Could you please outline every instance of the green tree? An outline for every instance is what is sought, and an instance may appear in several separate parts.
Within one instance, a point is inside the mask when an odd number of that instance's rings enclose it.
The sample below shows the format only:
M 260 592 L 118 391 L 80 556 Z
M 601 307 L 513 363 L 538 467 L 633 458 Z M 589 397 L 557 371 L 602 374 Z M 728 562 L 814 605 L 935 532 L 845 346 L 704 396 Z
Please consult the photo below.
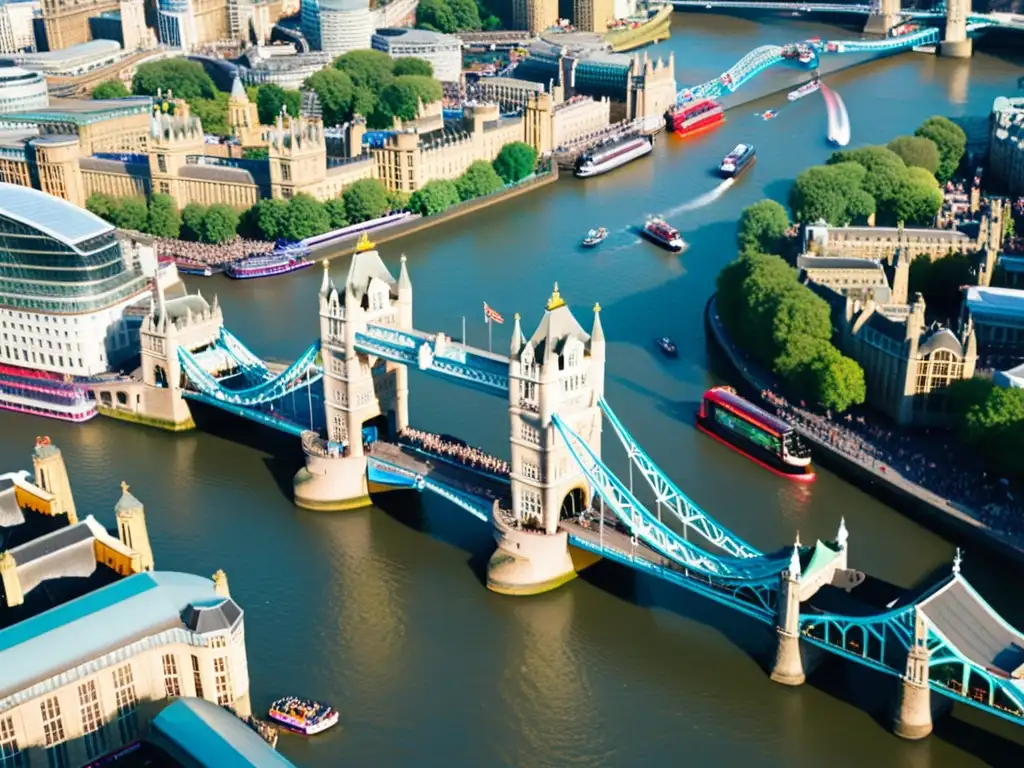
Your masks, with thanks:
M 319 71 L 310 76 L 305 83 L 305 87 L 317 93 L 322 110 L 324 124 L 329 126 L 343 123 L 351 118 L 355 88 L 351 78 L 347 73 L 338 69 L 328 68 Z
M 261 124 L 266 125 L 271 125 L 276 122 L 277 117 L 283 108 L 287 109 L 287 113 L 293 117 L 299 115 L 301 104 L 301 92 L 293 90 L 287 90 L 273 83 L 260 85 L 256 101 L 258 114 Z
M 456 17 L 447 0 L 420 0 L 416 10 L 416 26 L 423 29 L 447 33 L 451 33 L 457 31 Z
M 201 122 L 204 132 L 221 136 L 231 136 L 231 128 L 228 121 L 228 108 L 229 94 L 218 92 L 213 99 L 192 99 L 189 103 L 193 113 Z
M 791 224 L 787 211 L 781 204 L 773 200 L 765 199 L 754 203 L 744 209 L 738 222 L 737 241 L 741 251 L 752 248 L 765 253 L 781 254 L 784 248 L 786 233 Z
M 932 140 L 937 146 L 940 158 L 938 168 L 935 173 L 936 178 L 942 182 L 949 181 L 957 171 L 966 149 L 966 135 L 962 128 L 947 118 L 940 116 L 934 116 L 927 119 L 915 132 L 915 136 L 923 137 Z
M 198 98 L 213 99 L 217 92 L 214 82 L 199 63 L 190 61 L 184 58 L 174 58 L 142 64 L 136 68 L 132 83 L 132 92 L 137 95 L 146 95 L 155 96 L 160 89 L 166 94 L 168 90 L 172 91 L 174 96 L 190 101 Z
M 459 194 L 454 183 L 448 180 L 438 179 L 427 183 L 413 193 L 410 198 L 409 207 L 412 212 L 425 216 L 436 215 L 459 203 Z
M 181 212 L 182 227 L 181 231 L 181 235 L 184 239 L 191 240 L 198 240 L 202 239 L 203 233 L 203 225 L 207 208 L 197 203 L 189 203 Z
M 388 85 L 381 91 L 379 99 L 379 109 L 383 114 L 406 120 L 410 120 L 417 117 L 420 102 L 426 104 L 439 101 L 443 95 L 440 82 L 431 78 L 418 75 L 403 75 L 395 78 L 394 82 Z
M 837 162 L 855 163 L 865 168 L 866 172 L 860 186 L 874 197 L 880 212 L 893 205 L 898 193 L 900 182 L 906 176 L 906 165 L 900 157 L 886 147 L 870 146 L 852 150 L 837 152 L 829 159 L 829 165 Z
M 327 201 L 323 204 L 328 215 L 331 229 L 339 229 L 349 225 L 349 221 L 343 198 L 338 197 Z
M 481 29 L 481 22 L 479 10 L 476 0 L 448 0 L 448 4 L 451 9 L 455 22 L 457 31 L 475 31 Z
M 814 166 L 803 171 L 796 178 L 789 195 L 789 206 L 798 222 L 810 224 L 822 220 L 831 225 L 838 226 L 846 223 L 847 211 L 847 201 L 841 190 L 836 187 L 836 173 L 828 166 Z
M 454 182 L 460 200 L 465 201 L 490 194 L 504 188 L 504 184 L 491 163 L 484 161 L 476 161 Z
M 393 73 L 396 77 L 406 75 L 415 75 L 433 78 L 434 74 L 434 70 L 432 64 L 425 59 L 409 56 L 396 59 L 393 65 Z
M 507 184 L 517 183 L 534 173 L 538 155 L 532 146 L 523 142 L 516 141 L 504 145 L 493 162 L 493 167 L 501 179 Z
M 288 213 L 288 202 L 282 199 L 264 198 L 258 202 L 255 208 L 255 224 L 263 239 L 272 241 L 284 236 L 285 223 Z
M 119 228 L 146 232 L 148 217 L 148 212 L 144 198 L 129 197 L 121 199 L 112 213 L 114 225 Z
M 154 236 L 176 238 L 180 234 L 181 224 L 181 218 L 173 198 L 165 194 L 155 193 L 150 197 L 148 209 L 148 232 Z
M 236 235 L 239 222 L 239 213 L 231 207 L 223 204 L 213 204 L 206 211 L 202 221 L 202 240 L 208 243 L 221 244 L 232 240 Z
M 102 82 L 93 89 L 90 97 L 95 100 L 118 99 L 128 97 L 130 93 L 126 86 L 119 80 L 109 80 Z
M 343 194 L 343 200 L 348 220 L 353 224 L 359 223 L 381 217 L 388 211 L 388 194 L 382 183 L 376 179 L 361 179 L 346 189 Z
M 410 198 L 410 194 L 400 190 L 388 190 L 387 194 L 388 200 L 388 211 L 393 212 L 398 212 L 408 210 Z
M 908 225 L 929 226 L 933 224 L 935 216 L 943 202 L 942 192 L 930 178 L 924 181 L 907 173 L 893 188 L 891 197 L 880 204 L 880 209 L 884 211 L 883 222 L 889 224 L 904 223 Z M 911 169 L 925 173 L 923 169 Z
M 334 67 L 346 73 L 350 77 L 355 88 L 365 88 L 372 94 L 378 94 L 394 80 L 393 68 L 394 64 L 389 55 L 380 51 L 367 49 L 351 51 L 338 57 L 334 62 Z
M 329 231 L 331 227 L 330 215 L 324 205 L 314 198 L 306 194 L 298 194 L 289 201 L 284 226 L 283 237 L 292 241 L 297 241 Z
M 809 367 L 815 386 L 814 398 L 823 406 L 836 412 L 843 412 L 853 405 L 862 404 L 866 398 L 866 387 L 863 369 L 856 361 L 843 355 L 832 346 L 821 346 L 819 354 Z
M 114 212 L 118 207 L 118 201 L 110 195 L 97 192 L 90 194 L 86 201 L 85 207 L 89 211 L 110 223 L 114 223 Z
M 352 113 L 368 117 L 376 112 L 378 100 L 377 94 L 373 92 L 368 88 L 364 86 L 354 86 L 352 105 Z
M 269 151 L 267 147 L 248 147 L 243 149 L 242 158 L 248 160 L 265 160 L 269 158 Z
M 863 189 L 858 189 L 846 198 L 847 207 L 846 215 L 850 223 L 862 225 L 867 223 L 870 217 L 876 214 L 877 209 L 875 199 Z
M 782 350 L 790 340 L 798 336 L 804 336 L 829 341 L 832 335 L 830 308 L 826 301 L 812 291 L 794 280 L 783 291 L 776 293 L 772 308 L 771 327 L 772 338 L 776 349 Z
M 908 167 L 924 168 L 929 174 L 934 174 L 938 170 L 940 159 L 938 148 L 934 141 L 925 137 L 917 136 L 899 136 L 891 141 L 886 147 L 900 157 Z

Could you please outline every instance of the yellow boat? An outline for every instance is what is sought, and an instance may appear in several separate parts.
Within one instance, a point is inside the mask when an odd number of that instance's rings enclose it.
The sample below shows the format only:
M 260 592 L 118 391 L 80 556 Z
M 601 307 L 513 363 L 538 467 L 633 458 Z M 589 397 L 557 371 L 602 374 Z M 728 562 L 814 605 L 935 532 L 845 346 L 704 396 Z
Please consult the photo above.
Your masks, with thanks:
M 608 43 L 614 52 L 626 52 L 650 44 L 670 39 L 671 16 L 674 8 L 671 4 L 665 4 L 660 6 L 656 12 L 645 21 L 636 26 L 626 26 L 606 32 L 603 36 L 604 41 Z

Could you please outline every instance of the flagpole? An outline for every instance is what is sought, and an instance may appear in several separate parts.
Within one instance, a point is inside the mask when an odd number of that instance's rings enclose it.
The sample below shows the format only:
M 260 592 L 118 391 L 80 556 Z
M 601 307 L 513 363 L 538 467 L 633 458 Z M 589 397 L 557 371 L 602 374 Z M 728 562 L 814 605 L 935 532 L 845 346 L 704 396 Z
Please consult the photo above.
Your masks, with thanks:
M 462 342 L 464 345 L 469 343 L 467 341 L 466 330 L 466 316 L 462 316 Z
M 493 320 L 489 317 L 487 318 L 488 332 L 488 353 L 492 352 L 492 336 Z

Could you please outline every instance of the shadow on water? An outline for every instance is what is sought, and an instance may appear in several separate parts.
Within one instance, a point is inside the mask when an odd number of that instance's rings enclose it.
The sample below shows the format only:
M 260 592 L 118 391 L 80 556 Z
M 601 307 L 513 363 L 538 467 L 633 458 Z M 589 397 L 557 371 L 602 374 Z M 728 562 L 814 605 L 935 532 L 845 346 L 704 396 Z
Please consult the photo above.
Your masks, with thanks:
M 675 400 L 665 397 L 635 381 L 616 375 L 607 377 L 623 388 L 638 394 L 653 401 L 659 412 L 686 426 L 693 427 L 695 417 L 699 409 L 699 401 L 687 400 Z

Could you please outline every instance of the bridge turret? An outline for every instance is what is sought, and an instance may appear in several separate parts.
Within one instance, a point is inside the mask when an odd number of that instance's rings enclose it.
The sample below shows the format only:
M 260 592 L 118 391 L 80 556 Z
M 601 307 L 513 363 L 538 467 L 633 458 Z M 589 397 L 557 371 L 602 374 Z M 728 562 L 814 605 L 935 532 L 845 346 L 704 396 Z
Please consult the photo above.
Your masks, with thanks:
M 967 17 L 971 10 L 971 0 L 946 0 L 946 20 L 945 35 L 940 44 L 940 54 L 947 57 L 958 58 L 970 58 L 973 51 L 973 42 L 967 35 Z
M 799 642 L 801 577 L 800 546 L 799 534 L 797 534 L 788 568 L 779 575 L 778 610 L 776 624 L 777 647 L 775 662 L 771 672 L 771 679 L 782 684 L 796 686 L 806 681 Z
M 894 733 L 902 738 L 910 740 L 919 740 L 929 735 L 933 728 L 929 674 L 930 652 L 928 648 L 928 626 L 920 607 L 914 607 L 914 635 L 907 656 L 905 673 L 901 680 L 897 707 L 893 722 Z M 959 552 L 954 564 L 954 574 L 958 574 L 959 564 Z

